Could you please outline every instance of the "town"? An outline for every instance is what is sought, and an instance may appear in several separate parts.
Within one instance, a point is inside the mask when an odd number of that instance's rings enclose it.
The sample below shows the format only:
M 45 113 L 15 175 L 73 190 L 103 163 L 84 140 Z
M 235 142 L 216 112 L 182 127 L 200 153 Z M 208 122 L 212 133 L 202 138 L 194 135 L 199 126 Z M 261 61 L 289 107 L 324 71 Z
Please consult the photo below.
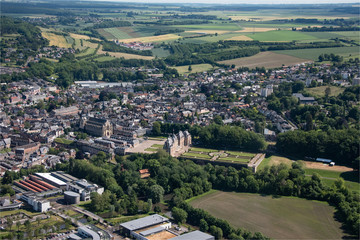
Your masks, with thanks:
M 21 3 L 7 1 L 1 4 L 0 34 L 0 239 L 125 239 L 151 240 L 286 239 L 359 239 L 360 102 L 359 27 L 358 4 L 281 5 L 169 4 L 103 2 L 40 2 L 32 1 Z

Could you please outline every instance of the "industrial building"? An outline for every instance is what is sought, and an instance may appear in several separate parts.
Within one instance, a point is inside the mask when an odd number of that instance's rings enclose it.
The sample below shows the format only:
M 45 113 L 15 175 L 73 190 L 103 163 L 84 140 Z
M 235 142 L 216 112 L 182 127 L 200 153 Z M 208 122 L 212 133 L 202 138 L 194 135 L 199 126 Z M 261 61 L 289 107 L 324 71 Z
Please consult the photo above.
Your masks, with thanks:
M 22 194 L 18 194 L 17 193 L 16 198 L 24 201 L 31 205 L 35 211 L 44 212 L 48 211 L 51 207 L 49 200 L 47 200 L 37 196 L 35 193 L 26 193 Z
M 64 199 L 67 205 L 68 204 L 79 204 L 80 202 L 80 194 L 70 191 L 65 191 L 64 194 Z
M 91 225 L 82 226 L 78 228 L 78 232 L 77 233 L 73 233 L 68 236 L 68 239 L 72 239 L 77 240 L 84 239 L 103 240 L 108 240 L 113 239 L 113 236 L 111 235 L 106 231 L 95 226 L 90 224 Z
M 169 239 L 178 236 L 175 234 L 170 231 L 166 231 L 171 228 L 171 223 L 168 218 L 156 214 L 138 219 L 120 224 L 120 227 L 122 227 L 122 232 L 126 235 L 133 238 L 140 240 L 147 240 L 150 235 L 152 239 L 156 239 L 156 234 L 162 235 L 161 238 L 164 239 Z
M 201 240 L 215 240 L 215 237 L 206 233 L 197 230 L 189 233 L 187 233 L 170 239 L 173 240 L 188 240 L 192 239 Z
M 138 219 L 120 224 L 123 234 L 129 237 L 139 240 L 151 240 L 158 239 L 169 240 L 167 239 L 176 240 L 212 240 L 216 239 L 211 235 L 200 231 L 195 231 L 181 235 L 179 237 L 178 233 L 174 232 L 170 230 L 171 226 L 171 222 L 165 217 L 155 214 L 153 215 L 149 216 Z

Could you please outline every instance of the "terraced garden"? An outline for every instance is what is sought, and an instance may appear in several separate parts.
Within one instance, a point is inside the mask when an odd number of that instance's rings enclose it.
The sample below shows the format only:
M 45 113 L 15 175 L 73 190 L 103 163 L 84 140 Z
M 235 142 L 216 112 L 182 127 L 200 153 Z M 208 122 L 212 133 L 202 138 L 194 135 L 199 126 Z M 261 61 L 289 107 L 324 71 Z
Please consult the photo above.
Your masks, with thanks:
M 250 162 L 250 161 L 255 155 L 256 154 L 252 153 L 236 151 L 218 150 L 215 149 L 199 148 L 194 147 L 189 149 L 189 152 L 182 154 L 182 157 L 195 159 L 204 160 L 208 160 L 222 162 L 233 163 L 246 164 Z

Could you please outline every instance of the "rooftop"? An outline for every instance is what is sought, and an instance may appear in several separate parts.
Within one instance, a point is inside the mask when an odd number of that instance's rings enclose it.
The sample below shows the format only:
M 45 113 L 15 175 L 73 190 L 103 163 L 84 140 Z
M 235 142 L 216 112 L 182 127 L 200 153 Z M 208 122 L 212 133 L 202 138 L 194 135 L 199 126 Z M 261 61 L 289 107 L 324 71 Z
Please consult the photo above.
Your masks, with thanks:
M 51 173 L 36 173 L 36 175 L 48 180 L 61 186 L 62 185 L 64 185 L 65 187 L 66 183 L 65 182 L 59 179 L 52 176 Z
M 202 240 L 211 240 L 216 239 L 213 236 L 203 232 L 197 230 L 189 233 L 187 233 L 170 239 L 173 240 L 187 240 L 191 239 Z
M 119 226 L 121 226 L 132 231 L 143 228 L 153 225 L 162 223 L 168 221 L 169 219 L 156 214 L 153 215 L 149 216 L 124 223 Z

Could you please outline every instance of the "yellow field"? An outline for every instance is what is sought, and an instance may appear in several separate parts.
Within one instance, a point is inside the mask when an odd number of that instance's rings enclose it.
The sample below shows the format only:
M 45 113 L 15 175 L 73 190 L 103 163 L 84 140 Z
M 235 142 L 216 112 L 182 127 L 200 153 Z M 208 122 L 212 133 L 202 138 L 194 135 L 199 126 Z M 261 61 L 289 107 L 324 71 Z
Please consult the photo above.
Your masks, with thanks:
M 131 54 L 124 53 L 118 52 L 107 52 L 102 50 L 102 46 L 98 51 L 97 53 L 99 54 L 103 54 L 107 53 L 111 56 L 117 57 L 120 58 L 122 57 L 126 59 L 138 59 L 151 60 L 155 58 L 151 56 L 146 56 Z
M 164 35 L 154 36 L 147 37 L 135 38 L 127 39 L 123 39 L 120 41 L 126 43 L 133 42 L 141 42 L 145 43 L 154 42 L 158 42 L 171 40 L 175 40 L 181 38 L 180 36 L 173 34 L 168 34 Z
M 186 31 L 184 32 L 199 33 L 213 34 L 217 33 L 218 34 L 223 34 L 228 32 L 230 31 L 218 30 L 206 30 L 200 29 L 202 30 L 196 30 Z
M 92 38 L 86 35 L 77 34 L 73 33 L 70 33 L 70 36 L 75 39 L 80 39 L 87 40 L 92 39 L 97 41 L 101 41 L 100 39 L 96 38 Z
M 86 40 L 90 39 L 90 37 L 85 35 L 76 34 L 72 33 L 70 33 L 70 36 L 75 39 L 82 39 Z
M 253 28 L 249 27 L 245 27 L 244 29 L 236 31 L 234 32 L 264 32 L 276 30 L 279 28 L 256 28 L 258 27 Z M 286 28 L 286 30 L 289 30 L 289 28 Z
M 225 40 L 243 41 L 253 41 L 253 39 L 249 37 L 244 35 L 239 35 L 241 36 L 235 36 L 228 39 Z
M 71 46 L 71 44 L 67 43 L 67 42 L 64 36 L 58 35 L 48 32 L 43 31 L 42 33 L 41 33 L 43 37 L 49 40 L 49 45 L 52 46 L 56 46 L 64 48 L 70 48 Z
M 192 65 L 192 70 L 190 73 L 188 70 L 189 65 L 183 66 L 174 67 L 178 72 L 180 74 L 188 74 L 192 73 L 201 72 L 207 71 L 213 69 L 213 66 L 209 64 L 194 64 L 196 65 Z

